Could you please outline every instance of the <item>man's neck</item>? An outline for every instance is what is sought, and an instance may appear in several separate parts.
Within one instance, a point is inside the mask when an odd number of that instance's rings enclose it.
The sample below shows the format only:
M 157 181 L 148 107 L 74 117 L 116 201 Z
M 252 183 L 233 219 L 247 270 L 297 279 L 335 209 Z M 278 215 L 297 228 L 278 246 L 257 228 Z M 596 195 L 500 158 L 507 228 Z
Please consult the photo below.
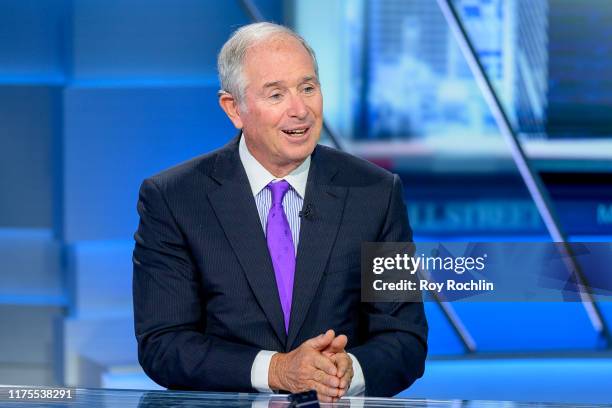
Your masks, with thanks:
M 271 174 L 277 178 L 283 178 L 299 167 L 298 166 L 304 162 L 302 161 L 298 163 L 293 163 L 286 166 L 278 166 L 278 167 L 270 165 L 263 164 L 262 162 L 258 160 Z

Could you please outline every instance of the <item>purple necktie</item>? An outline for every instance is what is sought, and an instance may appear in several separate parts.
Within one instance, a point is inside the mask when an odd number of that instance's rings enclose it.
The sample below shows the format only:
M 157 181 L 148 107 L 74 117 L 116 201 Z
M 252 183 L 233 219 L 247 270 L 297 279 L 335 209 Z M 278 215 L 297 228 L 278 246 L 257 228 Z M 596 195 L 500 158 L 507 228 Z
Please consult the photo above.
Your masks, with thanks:
M 286 332 L 288 334 L 289 321 L 291 309 L 293 284 L 294 280 L 295 266 L 295 250 L 290 227 L 282 204 L 283 198 L 290 187 L 288 181 L 282 180 L 277 182 L 272 182 L 266 186 L 272 192 L 272 205 L 268 214 L 266 232 L 267 244 L 272 261 L 282 308 L 284 316 L 284 320 Z

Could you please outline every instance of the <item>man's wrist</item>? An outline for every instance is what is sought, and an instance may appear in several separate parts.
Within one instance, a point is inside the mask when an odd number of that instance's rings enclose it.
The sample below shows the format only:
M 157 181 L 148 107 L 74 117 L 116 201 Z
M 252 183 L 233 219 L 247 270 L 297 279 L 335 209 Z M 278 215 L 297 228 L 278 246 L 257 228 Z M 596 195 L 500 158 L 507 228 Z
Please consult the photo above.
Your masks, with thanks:
M 352 360 L 353 376 L 347 390 L 346 396 L 361 396 L 365 395 L 365 380 L 362 368 L 357 358 L 351 353 L 347 353 Z
M 283 388 L 281 384 L 279 372 L 279 362 L 282 358 L 283 353 L 275 353 L 272 357 L 270 361 L 270 365 L 268 373 L 268 383 L 271 390 L 277 391 Z

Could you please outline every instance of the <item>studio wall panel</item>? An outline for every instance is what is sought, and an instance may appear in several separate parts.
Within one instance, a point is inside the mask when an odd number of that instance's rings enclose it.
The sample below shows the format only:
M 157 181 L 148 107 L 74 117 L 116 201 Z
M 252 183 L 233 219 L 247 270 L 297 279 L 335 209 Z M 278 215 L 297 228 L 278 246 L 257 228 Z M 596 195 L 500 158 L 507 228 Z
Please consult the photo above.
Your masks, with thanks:
M 581 303 L 577 302 L 500 302 L 494 303 L 472 302 L 454 302 L 453 306 L 476 341 L 479 352 L 523 352 L 579 350 L 590 350 L 596 348 L 599 344 L 597 336 Z
M 0 229 L 0 298 L 21 300 L 38 299 L 42 302 L 53 299 L 60 300 L 64 297 L 63 279 L 60 266 L 60 244 L 54 240 L 51 230 L 13 229 Z
M 609 380 L 612 376 L 612 359 L 603 357 L 598 359 L 594 358 L 561 358 L 475 359 L 429 361 L 423 378 L 415 382 L 413 386 L 397 395 L 405 398 L 453 399 L 457 401 L 457 406 L 488 406 L 479 402 L 473 404 L 465 400 L 483 400 L 514 401 L 505 403 L 500 402 L 501 406 L 513 407 L 523 405 L 513 402 L 555 402 L 570 406 L 584 406 L 584 404 L 608 404 L 610 400 Z
M 136 78 L 140 80 L 148 78 L 206 78 L 216 76 L 216 54 L 234 27 L 248 23 L 248 18 L 237 1 L 193 0 L 113 0 L 106 1 L 89 0 L 74 1 L 74 23 L 73 74 L 75 79 L 120 78 Z
M 130 239 L 137 228 L 138 219 L 136 209 L 139 188 L 143 179 L 169 167 L 223 145 L 237 133 L 218 105 L 216 94 L 217 88 L 216 84 L 210 86 L 163 88 L 70 88 L 65 91 L 64 180 L 64 232 L 66 241 L 117 239 Z
M 0 338 L 0 368 L 7 365 L 37 366 L 52 364 L 57 355 L 54 343 L 56 334 L 54 326 L 63 315 L 63 308 L 50 307 L 15 305 L 0 305 L 0 327 L 2 327 L 2 334 Z M 6 384 L 8 379 L 0 377 L 0 383 Z
M 76 319 L 68 318 L 64 320 L 65 340 L 65 358 L 69 360 L 80 359 L 85 359 L 102 367 L 138 365 L 137 344 L 134 333 L 133 320 L 129 318 L 104 318 Z M 70 371 L 70 362 L 67 362 L 67 370 Z
M 63 80 L 64 75 L 64 63 L 67 43 L 68 13 L 68 0 L 21 0 L 17 1 L 3 0 L 0 4 L 0 81 L 16 81 L 20 82 L 29 81 L 38 82 Z
M 75 315 L 80 317 L 95 316 L 131 315 L 132 311 L 132 253 L 134 245 L 133 240 L 123 241 L 86 241 L 72 244 L 69 248 L 70 256 L 70 267 L 75 269 L 70 274 L 75 277 L 74 296 Z
M 37 364 L 33 365 L 11 364 L 0 364 L 0 384 L 7 384 L 15 385 L 24 384 L 31 384 L 51 386 L 52 385 L 60 385 L 55 378 L 53 368 L 51 364 Z
M 0 86 L 0 184 L 3 188 L 0 204 L 0 227 L 52 228 L 53 224 L 54 188 L 54 164 L 53 148 L 61 130 L 61 91 L 58 87 L 35 86 Z

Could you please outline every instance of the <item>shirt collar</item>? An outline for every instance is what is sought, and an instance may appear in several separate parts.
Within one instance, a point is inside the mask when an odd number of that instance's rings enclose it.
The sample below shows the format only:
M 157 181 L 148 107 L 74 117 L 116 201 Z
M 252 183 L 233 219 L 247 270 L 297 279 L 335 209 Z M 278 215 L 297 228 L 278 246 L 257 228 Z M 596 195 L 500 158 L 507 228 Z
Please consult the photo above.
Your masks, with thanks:
M 250 152 L 246 144 L 244 135 L 242 135 L 239 144 L 239 156 L 245 170 L 253 195 L 255 196 L 272 181 L 276 180 L 280 180 L 273 175 L 262 165 L 258 161 Z M 304 198 L 306 186 L 311 159 L 310 154 L 299 166 L 287 175 L 283 177 L 298 194 L 302 199 Z

